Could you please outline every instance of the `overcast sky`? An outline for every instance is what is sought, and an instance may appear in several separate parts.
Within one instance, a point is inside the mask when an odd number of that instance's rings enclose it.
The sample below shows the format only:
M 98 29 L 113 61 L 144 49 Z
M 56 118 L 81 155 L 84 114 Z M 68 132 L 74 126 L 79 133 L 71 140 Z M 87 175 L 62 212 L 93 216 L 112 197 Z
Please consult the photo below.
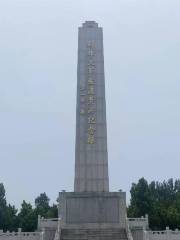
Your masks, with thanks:
M 77 28 L 86 20 L 95 20 L 104 28 L 104 35 L 106 87 L 110 187 L 114 191 L 121 189 L 128 192 L 132 182 L 136 182 L 142 176 L 149 180 L 166 180 L 171 177 L 180 178 L 180 42 L 180 0 L 174 0 L 13 0 L 0 0 L 0 182 L 4 183 L 6 189 L 8 202 L 15 204 L 19 207 L 23 199 L 33 203 L 34 198 L 40 193 L 45 191 L 54 202 L 60 190 L 65 189 L 69 191 L 73 191 L 74 171 L 75 125 L 76 90 L 77 50 Z

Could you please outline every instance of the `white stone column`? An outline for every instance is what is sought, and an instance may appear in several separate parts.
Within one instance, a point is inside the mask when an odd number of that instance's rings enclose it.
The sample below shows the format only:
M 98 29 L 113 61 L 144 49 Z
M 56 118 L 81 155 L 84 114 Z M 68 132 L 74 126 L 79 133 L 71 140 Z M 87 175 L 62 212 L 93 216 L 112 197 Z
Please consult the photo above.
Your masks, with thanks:
M 167 239 L 165 240 L 171 240 L 170 235 L 171 235 L 171 231 L 168 226 L 167 228 L 166 226 L 166 237 Z

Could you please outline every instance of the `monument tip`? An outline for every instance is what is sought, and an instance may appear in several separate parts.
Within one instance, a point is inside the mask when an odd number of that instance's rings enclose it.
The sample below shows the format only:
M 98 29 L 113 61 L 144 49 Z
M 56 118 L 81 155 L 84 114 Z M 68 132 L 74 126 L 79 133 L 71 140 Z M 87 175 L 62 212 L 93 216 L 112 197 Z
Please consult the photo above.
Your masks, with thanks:
M 92 27 L 90 28 L 94 27 L 98 27 L 98 23 L 95 21 L 85 21 L 82 26 L 85 27 L 90 27 L 88 28 Z

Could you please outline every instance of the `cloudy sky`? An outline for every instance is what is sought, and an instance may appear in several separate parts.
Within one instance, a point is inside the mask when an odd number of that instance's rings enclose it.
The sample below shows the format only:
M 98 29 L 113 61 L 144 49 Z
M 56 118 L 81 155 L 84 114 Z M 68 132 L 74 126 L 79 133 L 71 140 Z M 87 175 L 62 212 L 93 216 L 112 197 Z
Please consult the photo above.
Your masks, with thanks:
M 95 20 L 104 28 L 104 35 L 106 86 L 108 134 L 110 188 L 114 191 L 121 189 L 128 192 L 132 182 L 136 182 L 142 176 L 149 180 L 162 180 L 170 178 L 179 178 L 180 160 L 180 33 L 180 0 L 175 0 L 13 0 L 0 0 L 0 182 L 4 183 L 6 189 L 8 202 L 19 206 L 23 199 L 32 202 L 38 194 L 45 191 L 54 202 L 58 193 L 63 189 L 73 191 L 74 169 L 76 83 L 77 55 L 77 28 L 86 20 Z

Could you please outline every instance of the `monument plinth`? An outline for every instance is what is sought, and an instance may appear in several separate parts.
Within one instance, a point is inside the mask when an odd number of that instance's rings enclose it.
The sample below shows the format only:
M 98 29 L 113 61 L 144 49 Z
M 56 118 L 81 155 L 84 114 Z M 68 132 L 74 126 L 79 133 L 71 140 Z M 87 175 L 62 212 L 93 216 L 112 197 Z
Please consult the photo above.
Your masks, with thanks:
M 76 136 L 75 159 L 75 171 L 74 192 L 69 193 L 63 192 L 59 194 L 60 206 L 59 217 L 64 228 L 93 228 L 102 227 L 106 228 L 110 227 L 125 228 L 126 222 L 126 197 L 124 192 L 109 192 L 108 162 L 107 139 L 106 114 L 105 89 L 104 62 L 103 39 L 103 35 L 102 28 L 98 27 L 97 23 L 93 21 L 87 21 L 79 28 L 78 45 L 78 57 L 77 80 L 77 97 L 76 120 Z

